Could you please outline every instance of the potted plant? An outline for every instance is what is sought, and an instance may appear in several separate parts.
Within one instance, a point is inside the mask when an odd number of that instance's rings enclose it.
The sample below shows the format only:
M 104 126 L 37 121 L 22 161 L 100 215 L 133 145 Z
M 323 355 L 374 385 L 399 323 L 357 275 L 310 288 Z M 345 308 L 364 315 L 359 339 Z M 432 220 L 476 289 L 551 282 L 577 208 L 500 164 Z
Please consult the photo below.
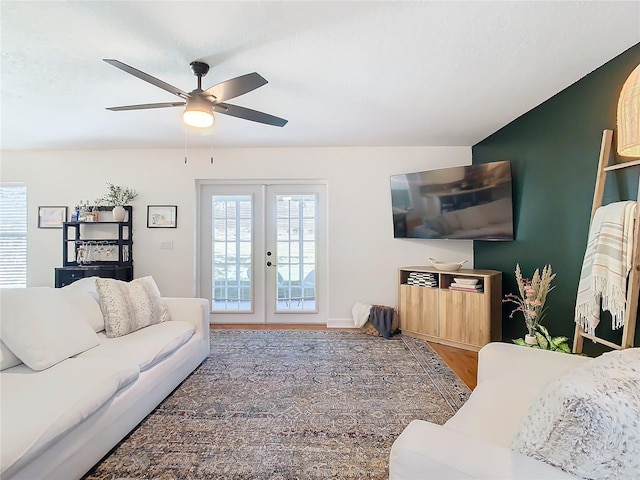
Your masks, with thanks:
M 537 340 L 536 344 L 527 343 L 524 339 L 520 338 L 512 340 L 514 343 L 519 345 L 554 351 L 560 351 L 566 353 L 571 353 L 571 349 L 568 344 L 568 337 L 562 336 L 552 337 L 544 326 L 538 325 L 535 330 L 534 334 Z
M 517 264 L 515 272 L 517 282 L 519 290 L 520 296 L 511 293 L 506 295 L 503 302 L 510 302 L 516 304 L 516 308 L 509 314 L 512 319 L 515 312 L 522 312 L 528 332 L 523 341 L 529 344 L 538 344 L 538 339 L 535 334 L 543 318 L 545 311 L 544 305 L 546 300 L 547 294 L 554 288 L 550 285 L 556 274 L 552 274 L 552 269 L 550 265 L 544 267 L 541 275 L 538 269 L 536 269 L 532 279 L 523 278 L 521 272 L 519 264 Z
M 114 205 L 113 211 L 112 211 L 115 221 L 123 221 L 125 217 L 125 211 L 124 206 L 137 197 L 137 192 L 134 190 L 127 187 L 123 187 L 107 182 L 108 191 L 101 199 L 106 205 Z

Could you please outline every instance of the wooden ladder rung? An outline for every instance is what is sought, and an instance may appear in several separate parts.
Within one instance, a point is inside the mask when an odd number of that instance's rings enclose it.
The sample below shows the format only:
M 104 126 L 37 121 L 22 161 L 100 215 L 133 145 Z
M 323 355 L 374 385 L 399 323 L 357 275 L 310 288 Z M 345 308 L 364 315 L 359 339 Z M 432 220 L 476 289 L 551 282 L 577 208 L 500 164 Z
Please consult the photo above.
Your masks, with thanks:
M 605 167 L 604 170 L 606 172 L 624 168 L 640 165 L 640 160 L 632 160 L 634 161 L 629 161 L 612 165 Z
M 598 343 L 605 345 L 611 348 L 619 350 L 624 349 L 621 345 L 605 340 L 594 335 L 588 334 L 583 330 L 578 333 L 584 338 L 586 338 Z

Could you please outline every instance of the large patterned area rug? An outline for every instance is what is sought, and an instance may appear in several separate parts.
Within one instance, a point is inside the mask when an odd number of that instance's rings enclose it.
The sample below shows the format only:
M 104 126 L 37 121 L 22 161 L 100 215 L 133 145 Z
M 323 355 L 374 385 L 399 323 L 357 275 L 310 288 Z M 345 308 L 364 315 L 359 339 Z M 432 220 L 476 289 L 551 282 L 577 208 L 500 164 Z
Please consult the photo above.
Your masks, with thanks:
M 212 330 L 211 335 L 211 356 L 99 464 L 87 475 L 86 479 L 381 479 L 388 477 L 388 458 L 392 443 L 412 419 L 422 419 L 441 424 L 451 417 L 467 399 L 470 391 L 424 341 L 400 335 L 387 340 L 357 332 L 323 331 L 260 331 Z

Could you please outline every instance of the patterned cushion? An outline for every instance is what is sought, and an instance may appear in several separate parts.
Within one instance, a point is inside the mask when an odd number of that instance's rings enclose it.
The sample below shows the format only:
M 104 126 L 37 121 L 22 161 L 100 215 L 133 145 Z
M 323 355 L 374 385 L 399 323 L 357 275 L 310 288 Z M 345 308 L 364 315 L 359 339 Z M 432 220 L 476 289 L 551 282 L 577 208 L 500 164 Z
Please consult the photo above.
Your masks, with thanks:
M 96 279 L 96 288 L 100 298 L 100 305 L 104 317 L 106 336 L 112 338 L 122 336 L 150 325 L 170 320 L 169 313 L 161 298 L 159 290 L 152 277 L 145 277 L 128 282 L 103 278 Z
M 640 347 L 621 351 L 610 352 L 580 366 L 547 385 L 531 406 L 511 444 L 511 449 L 560 468 L 577 476 L 592 479 L 637 478 L 640 471 L 640 382 Z

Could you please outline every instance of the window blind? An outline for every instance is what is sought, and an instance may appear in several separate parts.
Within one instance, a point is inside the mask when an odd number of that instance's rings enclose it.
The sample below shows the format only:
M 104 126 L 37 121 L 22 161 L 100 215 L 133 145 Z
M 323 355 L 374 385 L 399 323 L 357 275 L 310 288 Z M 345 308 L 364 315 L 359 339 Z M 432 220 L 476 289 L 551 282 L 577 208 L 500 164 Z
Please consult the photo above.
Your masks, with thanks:
M 0 183 L 0 287 L 7 288 L 22 288 L 27 286 L 27 193 L 25 184 L 15 183 Z

